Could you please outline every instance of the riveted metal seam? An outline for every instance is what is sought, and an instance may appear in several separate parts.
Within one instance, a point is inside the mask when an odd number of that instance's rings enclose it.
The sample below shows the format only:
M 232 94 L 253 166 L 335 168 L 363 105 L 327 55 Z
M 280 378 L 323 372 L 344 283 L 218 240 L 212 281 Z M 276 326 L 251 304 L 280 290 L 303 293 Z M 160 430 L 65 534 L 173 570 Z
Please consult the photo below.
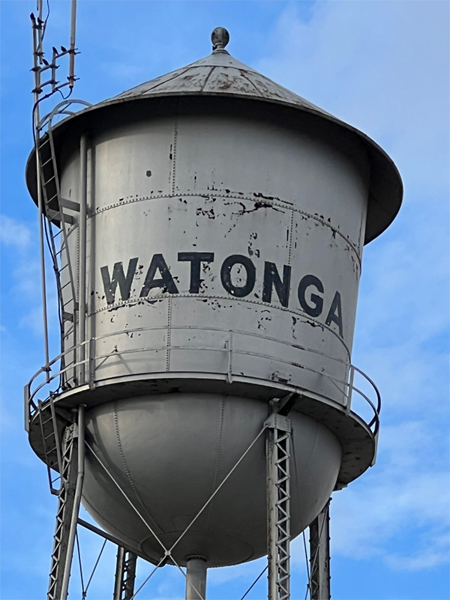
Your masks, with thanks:
M 291 211 L 290 227 L 289 232 L 289 236 L 288 257 L 288 263 L 289 267 L 291 265 L 292 251 L 293 228 L 294 222 L 294 211 Z
M 175 193 L 141 197 L 137 196 L 128 200 L 123 200 L 119 202 L 97 209 L 92 217 L 108 210 L 129 204 L 143 201 L 175 198 L 184 197 L 195 197 L 200 198 L 204 197 L 213 198 L 220 198 L 224 200 L 232 199 L 239 202 L 246 201 L 257 203 L 266 200 L 268 209 L 273 206 L 287 210 L 291 210 L 297 213 L 313 220 L 328 228 L 343 239 L 350 247 L 357 257 L 360 268 L 362 259 L 354 242 L 347 237 L 338 229 L 317 215 L 313 215 L 303 210 L 296 207 L 293 202 L 277 198 L 277 200 L 267 199 L 259 197 L 250 197 L 242 195 L 227 194 L 225 190 L 213 190 L 204 194 L 198 193 Z M 222 191 L 226 193 L 216 193 Z
M 283 311 L 301 318 L 307 322 L 314 322 L 316 326 L 327 330 L 337 337 L 347 351 L 349 358 L 351 355 L 350 351 L 343 339 L 329 326 L 308 315 L 303 311 L 299 310 L 297 311 L 281 306 L 277 306 L 255 300 L 248 300 L 244 298 L 238 298 L 223 296 L 208 296 L 197 294 L 184 294 L 180 293 L 175 295 L 177 299 L 182 298 L 206 300 L 220 300 L 244 302 L 250 304 L 262 306 L 267 309 L 270 308 Z M 98 314 L 102 312 L 115 310 L 123 306 L 131 306 L 137 304 L 145 304 L 160 300 L 165 300 L 172 301 L 172 297 L 159 295 L 154 297 L 150 300 L 141 299 L 137 300 L 130 299 L 126 301 L 119 302 L 99 309 L 92 314 Z M 245 335 L 251 332 L 239 332 Z
M 222 443 L 224 423 L 224 418 L 225 406 L 226 398 L 222 398 L 221 407 L 220 423 L 218 445 L 215 458 L 213 482 L 211 494 L 215 492 L 217 485 L 217 479 L 222 448 Z M 211 504 L 209 507 L 207 518 L 207 526 L 209 526 L 211 515 Z
M 131 473 L 128 466 L 125 458 L 121 441 L 120 436 L 118 423 L 117 404 L 117 400 L 114 403 L 114 418 L 116 438 L 122 462 L 127 478 L 134 493 L 139 502 L 153 526 L 153 527 L 161 532 L 162 530 L 149 513 L 147 508 L 143 502 L 136 488 L 132 478 Z
M 172 181 L 171 190 L 172 196 L 175 195 L 176 171 L 176 160 L 177 150 L 178 128 L 178 114 L 175 118 L 174 127 L 173 139 L 172 158 Z
M 172 300 L 169 296 L 168 301 L 168 308 L 167 315 L 168 313 L 167 322 L 167 331 L 166 352 L 166 371 L 169 372 L 170 370 L 170 359 L 171 335 L 172 313 Z

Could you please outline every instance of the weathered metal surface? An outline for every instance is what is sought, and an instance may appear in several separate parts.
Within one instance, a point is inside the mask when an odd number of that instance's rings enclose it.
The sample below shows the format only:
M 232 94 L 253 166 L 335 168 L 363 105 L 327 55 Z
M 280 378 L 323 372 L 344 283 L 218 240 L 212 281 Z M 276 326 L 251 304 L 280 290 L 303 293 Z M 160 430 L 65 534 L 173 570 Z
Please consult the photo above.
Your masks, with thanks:
M 60 194 L 66 208 L 61 276 L 63 303 L 74 315 L 64 323 L 64 370 L 58 403 L 64 408 L 86 403 L 90 453 L 86 462 L 84 502 L 93 517 L 128 548 L 156 563 L 162 560 L 160 543 L 148 528 L 168 547 L 175 542 L 267 418 L 268 400 L 283 391 L 297 393 L 292 412 L 292 499 L 291 531 L 293 538 L 313 520 L 336 485 L 341 487 L 364 471 L 374 459 L 378 414 L 373 429 L 350 411 L 349 371 L 363 244 L 379 234 L 395 216 L 401 197 L 401 182 L 391 160 L 368 138 L 230 57 L 219 40 L 212 56 L 67 119 L 55 128 L 54 137 L 59 154 Z M 262 439 L 171 553 L 181 565 L 194 555 L 205 556 L 208 566 L 235 564 L 263 555 L 266 549 L 265 471 Z M 63 266 L 68 255 L 76 266 L 73 278 Z M 35 418 L 29 433 L 39 454 Z M 147 525 L 137 516 L 135 503 L 144 514 Z M 79 137 L 89 130 L 89 137 L 83 137 L 81 161 Z M 28 164 L 28 179 L 33 178 L 33 163 Z M 74 210 L 83 198 L 83 211 Z
M 310 535 L 310 569 L 309 590 L 311 600 L 331 600 L 330 579 L 330 520 L 329 509 L 330 501 L 328 501 L 324 508 L 314 520 L 309 527 Z
M 94 376 L 96 382 L 145 373 L 199 373 L 284 383 L 323 394 L 343 404 L 345 392 L 344 387 L 316 374 L 317 369 L 341 381 L 346 381 L 352 343 L 366 207 L 367 165 L 354 148 L 356 165 L 321 141 L 301 133 L 262 125 L 258 120 L 237 121 L 228 117 L 179 116 L 175 118 L 149 120 L 91 141 L 95 158 L 95 207 L 91 207 L 87 227 L 88 246 L 95 239 L 86 265 L 90 308 L 88 315 L 89 326 L 101 340 L 95 343 Z M 69 198 L 77 188 L 78 161 L 72 159 L 62 176 L 62 193 Z M 71 255 L 78 255 L 78 228 L 69 233 Z
M 170 547 L 180 536 L 261 430 L 268 414 L 268 406 L 264 402 L 226 395 L 173 393 L 147 396 L 105 404 L 89 411 L 87 418 L 87 441 L 166 547 Z M 265 440 L 263 435 L 210 504 L 171 552 L 178 563 L 183 565 L 191 555 L 206 557 L 208 567 L 240 563 L 266 554 L 266 491 Z M 330 495 L 340 469 L 341 449 L 338 440 L 325 426 L 307 417 L 291 412 L 292 429 L 291 466 L 291 531 L 293 538 L 310 523 Z M 164 554 L 160 544 L 127 502 L 89 451 L 86 457 L 84 505 L 100 525 L 131 549 L 157 563 Z
M 64 138 L 64 132 L 68 126 L 74 128 L 74 118 L 84 127 L 93 127 L 98 120 L 100 111 L 107 115 L 106 109 L 136 100 L 149 102 L 159 98 L 196 96 L 254 100 L 276 105 L 267 108 L 273 113 L 281 112 L 279 105 L 293 108 L 306 114 L 311 123 L 317 123 L 319 118 L 322 126 L 328 125 L 328 138 L 337 140 L 343 134 L 348 133 L 362 144 L 369 157 L 371 172 L 368 194 L 369 204 L 369 213 L 365 233 L 366 244 L 381 233 L 392 221 L 399 209 L 402 197 L 402 183 L 394 164 L 379 146 L 364 134 L 294 93 L 279 85 L 233 57 L 226 50 L 220 49 L 208 56 L 187 66 L 147 82 L 83 111 L 73 118 L 67 119 L 57 126 L 55 136 L 61 142 Z M 27 166 L 29 188 L 34 197 L 34 168 L 31 160 Z

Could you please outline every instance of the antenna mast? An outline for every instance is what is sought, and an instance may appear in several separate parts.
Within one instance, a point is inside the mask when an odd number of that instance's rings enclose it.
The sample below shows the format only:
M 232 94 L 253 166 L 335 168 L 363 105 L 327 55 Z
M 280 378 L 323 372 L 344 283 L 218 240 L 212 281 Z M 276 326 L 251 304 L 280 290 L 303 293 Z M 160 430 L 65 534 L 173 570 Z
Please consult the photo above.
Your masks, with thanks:
M 72 93 L 75 81 L 75 57 L 77 53 L 75 45 L 77 0 L 72 0 L 71 9 L 70 43 L 68 49 L 63 46 L 58 51 L 53 45 L 51 62 L 46 60 L 43 45 L 50 11 L 49 2 L 47 1 L 48 12 L 44 20 L 43 16 L 43 0 L 37 0 L 37 17 L 31 12 L 31 18 L 33 38 L 33 60 L 34 88 L 32 92 L 34 96 L 33 113 L 33 132 L 36 160 L 36 179 L 37 201 L 39 212 L 39 229 L 41 264 L 41 281 L 43 316 L 45 367 L 47 383 L 50 377 L 48 329 L 44 244 L 44 216 L 48 216 L 49 201 L 47 197 L 47 185 L 50 181 L 46 181 L 41 153 L 43 145 L 42 134 L 45 125 L 49 126 L 49 137 L 51 133 L 51 119 L 54 115 L 50 112 L 50 122 L 48 114 L 42 121 L 40 117 L 40 103 L 59 91 L 66 101 Z M 58 62 L 64 55 L 69 55 L 69 73 L 65 82 L 57 81 Z M 56 169 L 51 179 L 56 189 L 56 199 L 59 203 L 59 188 Z M 69 90 L 68 96 L 64 97 L 62 89 L 67 86 Z M 56 165 L 52 151 L 50 161 Z M 46 73 L 50 76 L 43 81 Z M 52 232 L 50 236 L 53 242 Z M 65 108 L 69 105 L 65 103 Z

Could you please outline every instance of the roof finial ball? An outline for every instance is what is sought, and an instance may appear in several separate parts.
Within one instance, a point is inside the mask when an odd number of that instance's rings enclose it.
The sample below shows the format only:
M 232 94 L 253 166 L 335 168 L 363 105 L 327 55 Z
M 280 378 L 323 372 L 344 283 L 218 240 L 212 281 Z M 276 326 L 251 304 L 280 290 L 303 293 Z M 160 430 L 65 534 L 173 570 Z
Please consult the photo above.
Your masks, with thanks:
M 228 44 L 230 37 L 229 32 L 223 27 L 218 27 L 213 30 L 211 35 L 211 39 L 213 46 L 213 52 L 227 52 L 224 47 Z

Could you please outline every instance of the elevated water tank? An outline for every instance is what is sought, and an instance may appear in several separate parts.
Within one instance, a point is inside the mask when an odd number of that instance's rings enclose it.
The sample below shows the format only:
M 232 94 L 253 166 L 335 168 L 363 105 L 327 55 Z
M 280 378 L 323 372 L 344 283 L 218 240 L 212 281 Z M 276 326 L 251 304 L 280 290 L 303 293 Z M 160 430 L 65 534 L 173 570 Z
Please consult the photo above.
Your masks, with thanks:
M 375 453 L 377 419 L 369 423 L 350 410 L 351 354 L 363 246 L 388 227 L 399 209 L 402 193 L 401 178 L 389 157 L 365 135 L 234 59 L 227 51 L 225 30 L 218 30 L 212 55 L 64 119 L 52 132 L 60 174 L 60 196 L 65 206 L 65 225 L 49 214 L 66 232 L 62 250 L 66 266 L 61 273 L 62 303 L 68 315 L 63 338 L 64 370 L 54 405 L 64 411 L 85 403 L 88 444 L 83 499 L 85 507 L 106 530 L 150 561 L 159 562 L 163 552 L 152 531 L 169 547 L 179 538 L 229 471 L 261 431 L 272 399 L 294 394 L 296 401 L 291 413 L 293 432 L 291 526 L 293 538 L 312 522 L 336 487 L 344 486 L 369 468 Z M 264 439 L 261 435 L 236 471 L 178 543 L 172 554 L 181 565 L 191 556 L 203 556 L 209 566 L 230 565 L 259 557 L 266 552 L 265 458 Z M 38 421 L 33 420 L 29 438 L 36 452 L 43 457 Z M 31 195 L 36 198 L 34 156 L 27 165 L 27 180 Z

